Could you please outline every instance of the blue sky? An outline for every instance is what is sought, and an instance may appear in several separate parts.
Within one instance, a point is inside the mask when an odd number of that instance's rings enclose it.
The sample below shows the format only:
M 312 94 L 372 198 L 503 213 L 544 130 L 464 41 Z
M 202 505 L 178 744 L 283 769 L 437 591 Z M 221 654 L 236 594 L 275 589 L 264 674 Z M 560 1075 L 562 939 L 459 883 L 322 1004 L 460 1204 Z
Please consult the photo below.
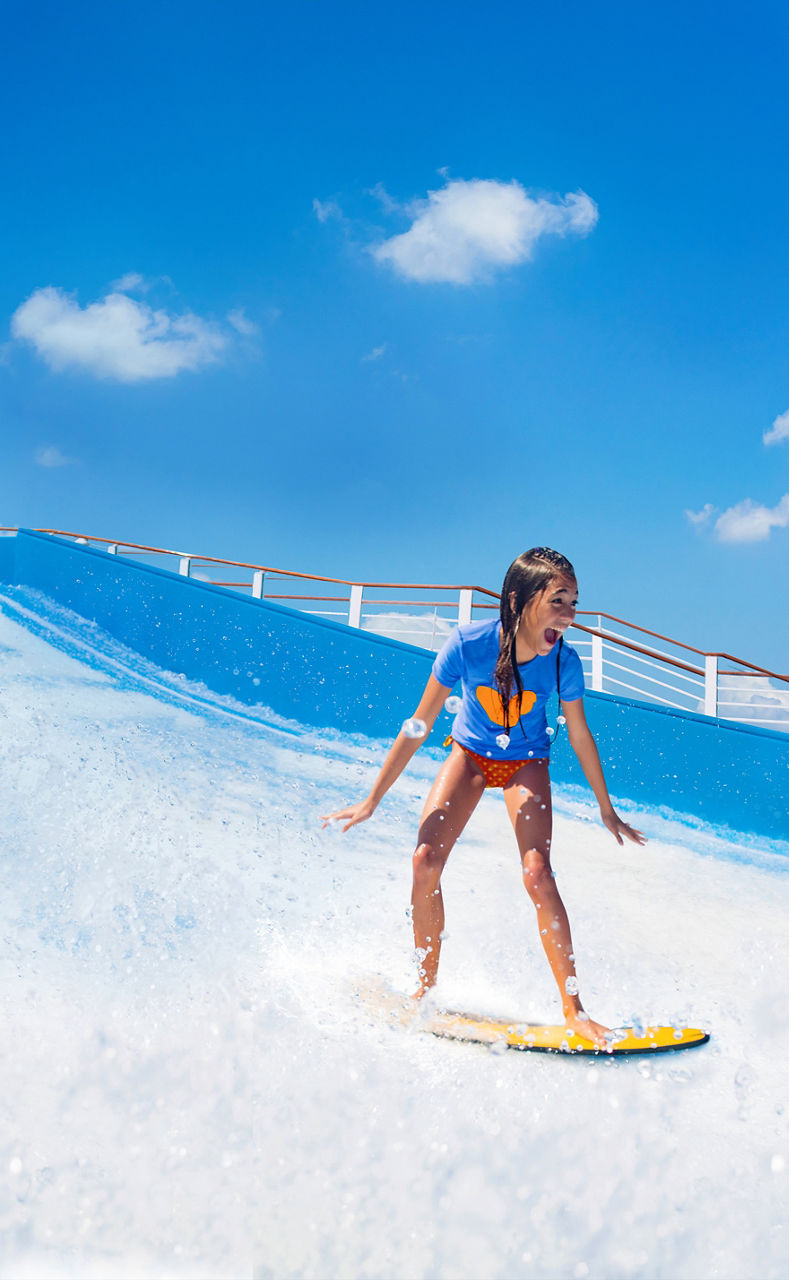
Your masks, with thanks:
M 0 79 L 6 125 L 0 140 L 3 335 L 0 339 L 0 524 L 63 528 L 346 577 L 498 584 L 511 558 L 536 542 L 557 546 L 577 564 L 583 607 L 603 609 L 694 643 L 789 671 L 789 356 L 787 199 L 789 10 L 783 5 L 492 4 L 230 3 L 85 4 L 31 4 L 7 14 Z

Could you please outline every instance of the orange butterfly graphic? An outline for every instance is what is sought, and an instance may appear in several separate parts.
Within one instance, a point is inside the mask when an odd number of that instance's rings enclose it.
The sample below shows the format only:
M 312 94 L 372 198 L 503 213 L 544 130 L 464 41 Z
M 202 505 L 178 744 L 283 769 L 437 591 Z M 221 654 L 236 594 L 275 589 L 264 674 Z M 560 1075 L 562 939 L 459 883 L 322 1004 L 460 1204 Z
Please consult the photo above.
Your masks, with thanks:
M 480 685 L 476 690 L 476 697 L 487 715 L 494 723 L 501 726 L 505 726 L 505 718 L 500 696 L 498 690 Z M 526 691 L 510 698 L 508 706 L 510 726 L 515 726 L 522 715 L 531 711 L 536 702 L 536 694 L 532 691 Z

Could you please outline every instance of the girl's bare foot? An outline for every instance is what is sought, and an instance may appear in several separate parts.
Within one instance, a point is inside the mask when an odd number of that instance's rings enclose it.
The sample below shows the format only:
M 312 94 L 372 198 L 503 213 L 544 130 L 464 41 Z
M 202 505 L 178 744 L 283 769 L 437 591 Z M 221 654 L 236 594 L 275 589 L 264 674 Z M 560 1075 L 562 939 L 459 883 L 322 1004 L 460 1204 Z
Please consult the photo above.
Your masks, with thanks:
M 592 1020 L 580 1010 L 576 1012 L 568 1013 L 565 1018 L 565 1024 L 568 1030 L 585 1039 L 591 1041 L 601 1049 L 609 1050 L 613 1042 L 613 1032 L 608 1028 Z
M 428 995 L 435 985 L 435 981 L 430 981 L 427 975 L 421 975 L 417 989 L 412 993 L 411 998 L 415 1001 L 419 1001 L 423 999 Z

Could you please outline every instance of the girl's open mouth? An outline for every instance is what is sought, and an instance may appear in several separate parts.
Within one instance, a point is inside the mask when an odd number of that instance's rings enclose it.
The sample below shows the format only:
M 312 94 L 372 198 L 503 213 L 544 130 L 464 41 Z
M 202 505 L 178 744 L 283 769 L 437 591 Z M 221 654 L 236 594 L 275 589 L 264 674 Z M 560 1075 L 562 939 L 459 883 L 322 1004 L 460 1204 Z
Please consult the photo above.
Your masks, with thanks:
M 556 630 L 551 628 L 547 628 L 544 633 L 546 643 L 551 646 L 555 644 L 559 637 L 560 633 Z

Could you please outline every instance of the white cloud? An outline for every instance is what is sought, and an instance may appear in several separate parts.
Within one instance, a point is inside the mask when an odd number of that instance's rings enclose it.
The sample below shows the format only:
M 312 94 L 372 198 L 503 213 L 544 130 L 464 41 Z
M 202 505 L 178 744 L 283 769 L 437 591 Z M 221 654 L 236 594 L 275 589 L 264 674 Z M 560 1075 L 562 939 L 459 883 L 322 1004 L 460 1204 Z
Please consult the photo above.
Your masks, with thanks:
M 387 349 L 388 344 L 385 342 L 379 346 L 375 347 L 368 353 L 362 357 L 362 362 L 370 362 L 379 360 L 383 356 Z
M 436 282 L 468 284 L 488 276 L 492 268 L 516 265 L 530 258 L 537 240 L 544 235 L 588 234 L 599 220 L 596 203 L 582 191 L 552 198 L 531 198 L 517 181 L 475 180 L 450 180 L 442 190 L 428 192 L 427 200 L 414 201 L 407 210 L 413 221 L 409 231 L 393 236 L 370 250 L 377 261 L 391 264 L 403 277 L 423 283 Z
M 62 453 L 62 451 L 56 446 L 48 445 L 50 446 L 41 446 L 36 449 L 34 457 L 37 464 L 47 468 L 57 468 L 71 464 L 73 460 Z
M 244 336 L 250 337 L 257 336 L 260 332 L 259 327 L 246 316 L 244 308 L 237 308 L 227 313 L 227 320 L 236 331 Z
M 382 183 L 378 182 L 373 187 L 369 189 L 369 194 L 378 200 L 385 212 L 389 214 L 398 214 L 403 212 L 403 206 L 388 194 Z
M 324 223 L 333 218 L 343 219 L 342 211 L 338 203 L 333 200 L 323 202 L 316 198 L 312 202 L 313 210 L 321 223 Z
M 13 336 L 32 345 L 40 357 L 54 370 L 76 367 L 102 378 L 131 382 L 173 376 L 184 370 L 194 370 L 218 360 L 227 343 L 226 337 L 213 325 L 190 313 L 172 316 L 163 310 L 156 310 L 117 291 L 81 309 L 75 298 L 55 286 L 37 289 L 14 313 L 10 324 Z
M 688 509 L 685 510 L 685 515 L 692 524 L 699 526 L 708 522 L 716 509 L 711 503 L 707 503 L 700 511 L 694 512 Z
M 777 416 L 773 423 L 772 428 L 765 432 L 763 436 L 763 443 L 766 445 L 777 443 L 784 440 L 789 439 L 789 409 L 787 411 Z
M 112 283 L 111 290 L 114 292 L 126 293 L 131 292 L 148 292 L 150 285 L 140 273 L 130 272 L 125 274 L 117 280 Z
M 767 540 L 772 528 L 781 528 L 789 525 L 789 492 L 780 499 L 773 509 L 747 499 L 724 511 L 718 518 L 715 524 L 715 530 L 718 540 L 726 542 L 751 542 Z
M 715 535 L 720 542 L 737 543 L 764 541 L 768 539 L 773 528 L 783 528 L 789 526 L 789 493 L 786 493 L 772 509 L 748 498 L 722 512 L 714 523 Z M 771 428 L 763 433 L 763 443 L 768 446 L 789 439 L 789 409 L 775 418 Z M 699 512 L 685 511 L 687 519 L 697 527 L 708 522 L 717 509 L 708 502 Z

